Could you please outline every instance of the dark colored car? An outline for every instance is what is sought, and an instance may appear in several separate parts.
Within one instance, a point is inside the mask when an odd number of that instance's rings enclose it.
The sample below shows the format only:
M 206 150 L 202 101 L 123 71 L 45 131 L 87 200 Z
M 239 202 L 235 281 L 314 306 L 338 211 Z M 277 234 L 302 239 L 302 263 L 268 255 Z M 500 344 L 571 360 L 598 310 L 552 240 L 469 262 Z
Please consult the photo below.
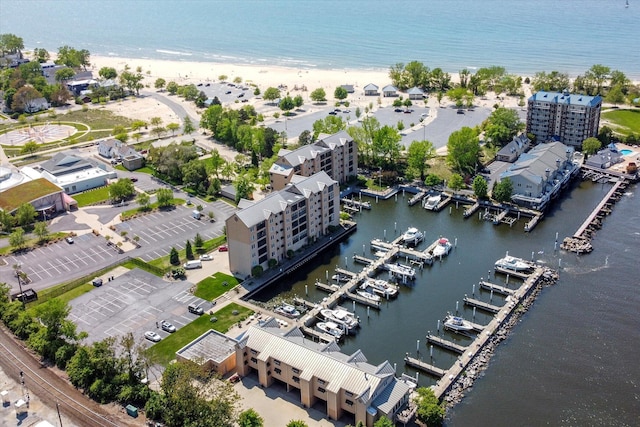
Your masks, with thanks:
M 195 304 L 189 304 L 188 309 L 189 312 L 197 315 L 201 315 L 204 314 L 204 310 L 199 306 Z

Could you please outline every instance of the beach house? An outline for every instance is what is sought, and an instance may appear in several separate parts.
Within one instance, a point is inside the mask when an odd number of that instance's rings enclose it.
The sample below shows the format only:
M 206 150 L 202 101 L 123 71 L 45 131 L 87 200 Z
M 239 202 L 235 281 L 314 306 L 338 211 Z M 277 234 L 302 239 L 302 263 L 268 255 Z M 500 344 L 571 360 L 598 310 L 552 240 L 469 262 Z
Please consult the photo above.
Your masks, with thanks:
M 424 99 L 424 91 L 421 89 L 417 87 L 413 87 L 409 89 L 407 91 L 410 100 L 420 100 Z
M 385 97 L 394 97 L 398 96 L 398 88 L 392 85 L 386 85 L 382 90 L 384 98 Z
M 379 95 L 378 86 L 372 83 L 368 84 L 363 88 L 365 97 L 366 96 L 377 96 Z

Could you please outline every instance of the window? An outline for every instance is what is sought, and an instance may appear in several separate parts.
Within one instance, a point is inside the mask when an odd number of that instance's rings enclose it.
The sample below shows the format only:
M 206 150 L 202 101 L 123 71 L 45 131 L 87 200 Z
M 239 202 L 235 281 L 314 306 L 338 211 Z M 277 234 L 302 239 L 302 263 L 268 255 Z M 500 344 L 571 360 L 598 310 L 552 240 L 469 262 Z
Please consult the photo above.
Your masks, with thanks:
M 295 383 L 299 383 L 300 381 L 299 377 L 295 376 L 292 377 L 292 378 Z
M 280 366 L 281 364 L 282 363 L 278 360 L 274 359 L 273 361 L 276 366 Z
M 299 374 L 301 371 L 299 369 L 295 368 L 292 369 L 292 370 L 295 374 Z
M 251 352 L 253 355 L 257 355 L 258 354 L 257 350 L 253 349 L 252 348 Z
M 327 382 L 321 379 L 317 379 L 318 383 L 321 385 L 325 385 L 326 383 Z
M 325 393 L 326 391 L 324 388 L 320 387 L 319 386 L 317 390 L 321 393 Z
M 276 374 L 280 375 L 282 372 L 283 371 L 279 368 L 275 368 L 274 371 Z
M 354 402 L 348 399 L 344 402 L 348 405 L 351 406 L 353 406 Z
M 351 397 L 352 397 L 355 395 L 351 392 L 347 391 L 345 392 L 346 396 Z
M 254 357 L 252 357 L 251 360 L 251 362 L 256 363 L 257 363 L 257 359 Z

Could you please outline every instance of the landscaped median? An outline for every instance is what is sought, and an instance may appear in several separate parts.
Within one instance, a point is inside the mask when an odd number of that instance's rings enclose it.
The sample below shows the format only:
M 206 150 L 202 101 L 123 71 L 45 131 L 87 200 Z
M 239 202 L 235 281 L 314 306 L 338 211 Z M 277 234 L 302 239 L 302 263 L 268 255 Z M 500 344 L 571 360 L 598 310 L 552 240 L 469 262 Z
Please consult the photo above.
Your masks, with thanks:
M 165 338 L 161 341 L 149 348 L 151 360 L 164 366 L 168 365 L 175 357 L 177 351 L 197 338 L 208 330 L 213 329 L 221 333 L 225 333 L 234 325 L 248 318 L 254 312 L 250 309 L 239 305 L 235 303 L 231 303 L 211 315 L 203 315 Z M 215 317 L 217 320 L 213 322 L 211 317 Z

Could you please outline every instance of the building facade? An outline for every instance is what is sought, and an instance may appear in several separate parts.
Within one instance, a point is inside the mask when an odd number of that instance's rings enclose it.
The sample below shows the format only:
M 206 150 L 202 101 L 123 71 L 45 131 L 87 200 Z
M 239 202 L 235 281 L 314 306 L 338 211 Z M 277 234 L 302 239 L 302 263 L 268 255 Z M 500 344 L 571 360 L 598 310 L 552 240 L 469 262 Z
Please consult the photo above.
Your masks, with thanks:
M 280 150 L 279 158 L 270 170 L 270 182 L 273 190 L 281 190 L 289 183 L 293 174 L 307 177 L 324 170 L 332 179 L 342 184 L 357 175 L 358 161 L 357 145 L 345 130 L 332 135 L 327 136 L 311 144 L 303 146 L 295 150 Z
M 592 96 L 553 92 L 540 91 L 531 96 L 528 101 L 527 120 L 526 132 L 534 134 L 538 143 L 548 142 L 553 139 L 558 140 L 573 147 L 581 147 L 584 140 L 588 138 L 597 136 L 602 103 L 602 99 L 599 95 Z
M 229 252 L 230 271 L 238 277 L 243 278 L 251 276 L 253 268 L 257 266 L 267 269 L 270 260 L 280 261 L 305 245 L 328 233 L 330 227 L 339 225 L 339 184 L 325 172 L 319 172 L 309 177 L 293 176 L 290 183 L 282 190 L 275 192 L 256 202 L 243 200 L 239 205 L 240 209 L 226 220 L 226 227 Z
M 410 393 L 415 387 L 415 383 L 395 377 L 395 369 L 387 360 L 377 365 L 370 364 L 363 353 L 359 350 L 350 355 L 342 353 L 336 343 L 317 343 L 305 338 L 301 330 L 296 327 L 289 330 L 282 330 L 273 318 L 260 325 L 252 325 L 238 340 L 236 355 L 237 359 L 236 364 L 239 375 L 244 376 L 255 373 L 261 386 L 269 387 L 276 382 L 285 385 L 288 392 L 299 394 L 302 405 L 308 408 L 324 401 L 328 418 L 337 420 L 349 413 L 354 416 L 353 426 L 361 421 L 365 426 L 370 427 L 383 415 L 393 421 L 397 413 L 408 403 Z

